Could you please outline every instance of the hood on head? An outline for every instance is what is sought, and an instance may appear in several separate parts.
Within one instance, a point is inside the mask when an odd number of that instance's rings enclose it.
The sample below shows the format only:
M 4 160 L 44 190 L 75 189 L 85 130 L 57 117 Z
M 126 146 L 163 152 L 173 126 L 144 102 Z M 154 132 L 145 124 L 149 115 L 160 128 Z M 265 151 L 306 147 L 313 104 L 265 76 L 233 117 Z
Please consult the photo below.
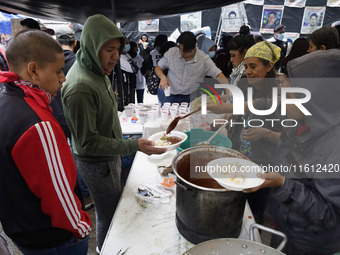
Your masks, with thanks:
M 120 39 L 121 43 L 119 53 L 121 54 L 125 46 L 125 39 L 124 35 L 120 32 L 119 28 L 110 20 L 103 15 L 99 14 L 91 16 L 85 22 L 81 37 L 80 44 L 80 48 L 77 54 L 77 60 L 80 65 L 91 70 L 96 73 L 106 75 L 100 61 L 99 56 L 99 52 L 103 45 L 110 40 L 116 38 Z
M 313 115 L 307 117 L 310 126 L 312 137 L 320 136 L 334 127 L 340 125 L 340 115 L 337 110 L 340 109 L 340 102 L 339 98 L 340 92 L 340 74 L 339 70 L 340 62 L 340 49 L 324 50 L 320 50 L 295 59 L 288 62 L 288 74 L 293 87 L 297 87 L 304 88 L 310 91 L 311 95 L 311 99 L 302 105 Z
M 205 37 L 203 41 L 202 40 L 202 44 L 201 49 L 204 53 L 209 54 L 209 50 L 212 46 L 216 45 L 215 42 L 210 39 L 206 37 Z

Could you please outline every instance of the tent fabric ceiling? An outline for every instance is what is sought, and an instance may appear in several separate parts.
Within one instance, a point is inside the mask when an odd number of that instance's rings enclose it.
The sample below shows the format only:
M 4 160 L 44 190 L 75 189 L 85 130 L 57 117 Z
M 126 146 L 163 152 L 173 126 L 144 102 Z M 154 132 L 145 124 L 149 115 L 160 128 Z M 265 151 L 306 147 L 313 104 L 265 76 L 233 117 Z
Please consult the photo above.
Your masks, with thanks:
M 87 17 L 94 14 L 100 13 L 117 22 L 126 22 L 158 18 L 175 14 L 184 13 L 208 9 L 227 5 L 238 2 L 239 0 L 185 0 L 146 0 L 148 1 L 133 0 L 78 0 L 0 0 L 0 9 L 7 12 L 22 14 L 34 17 L 55 20 L 64 20 L 72 22 L 84 23 Z M 112 9 L 113 4 L 114 5 L 116 17 Z

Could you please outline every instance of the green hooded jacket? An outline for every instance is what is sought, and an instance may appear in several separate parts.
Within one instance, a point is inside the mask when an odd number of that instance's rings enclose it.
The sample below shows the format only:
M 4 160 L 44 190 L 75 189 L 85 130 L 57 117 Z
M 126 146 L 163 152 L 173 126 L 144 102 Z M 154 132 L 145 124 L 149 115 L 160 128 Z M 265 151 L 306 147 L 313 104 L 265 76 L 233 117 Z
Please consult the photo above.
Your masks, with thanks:
M 111 83 L 104 71 L 99 58 L 99 52 L 102 46 L 108 41 L 115 38 L 119 38 L 121 42 L 120 54 L 125 46 L 125 39 L 123 35 L 115 25 L 115 24 L 104 16 L 98 14 L 88 18 L 83 29 L 80 42 L 80 48 L 77 54 L 77 60 L 68 72 L 66 79 L 61 92 L 64 111 L 65 116 L 72 135 L 72 147 L 76 156 L 83 160 L 96 162 L 110 160 L 118 156 L 132 153 L 138 150 L 137 139 L 123 140 L 122 133 L 117 110 L 117 104 L 115 95 L 112 89 Z

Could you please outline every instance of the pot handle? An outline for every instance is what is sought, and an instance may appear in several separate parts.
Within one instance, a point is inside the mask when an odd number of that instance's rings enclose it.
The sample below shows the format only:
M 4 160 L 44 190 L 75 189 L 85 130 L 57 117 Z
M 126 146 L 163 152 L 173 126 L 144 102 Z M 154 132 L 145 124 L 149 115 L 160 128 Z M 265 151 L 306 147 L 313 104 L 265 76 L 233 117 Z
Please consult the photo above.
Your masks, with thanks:
M 249 232 L 249 236 L 250 240 L 255 242 L 254 232 L 255 228 L 263 230 L 268 232 L 274 235 L 277 235 L 282 237 L 283 239 L 279 246 L 276 249 L 279 251 L 281 251 L 285 246 L 287 242 L 287 236 L 283 233 L 279 231 L 272 229 L 256 223 L 254 223 L 250 225 Z
M 174 181 L 174 182 L 176 185 L 184 190 L 188 190 L 188 188 L 184 185 L 178 182 L 179 181 Z

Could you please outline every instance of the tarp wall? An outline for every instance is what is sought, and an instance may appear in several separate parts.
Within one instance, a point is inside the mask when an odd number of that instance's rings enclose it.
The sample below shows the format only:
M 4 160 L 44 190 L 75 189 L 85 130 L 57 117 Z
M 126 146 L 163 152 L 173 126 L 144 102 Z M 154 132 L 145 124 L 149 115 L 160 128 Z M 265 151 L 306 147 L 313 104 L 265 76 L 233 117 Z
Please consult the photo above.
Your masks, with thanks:
M 285 6 L 281 23 L 286 26 L 286 32 L 300 33 L 305 8 L 315 6 L 324 6 L 326 9 L 323 21 L 323 26 L 329 26 L 334 22 L 340 19 L 340 7 L 327 7 L 327 0 L 306 0 L 305 7 L 301 8 Z M 245 3 L 245 7 L 249 24 L 254 32 L 260 31 L 263 11 L 263 6 Z M 180 15 L 159 19 L 159 32 L 148 32 L 149 38 L 154 38 L 157 34 L 161 33 L 169 35 L 177 28 L 180 29 Z M 202 27 L 206 26 L 210 26 L 212 33 L 212 37 L 215 38 L 218 24 L 221 13 L 221 7 L 202 11 Z M 123 29 L 130 40 L 137 40 L 145 32 L 138 32 L 138 22 L 129 22 L 127 23 L 121 23 L 121 28 Z M 285 0 L 264 0 L 264 5 L 284 5 Z M 266 38 L 271 37 L 273 34 L 262 34 Z M 300 36 L 307 36 L 307 34 L 300 34 Z

